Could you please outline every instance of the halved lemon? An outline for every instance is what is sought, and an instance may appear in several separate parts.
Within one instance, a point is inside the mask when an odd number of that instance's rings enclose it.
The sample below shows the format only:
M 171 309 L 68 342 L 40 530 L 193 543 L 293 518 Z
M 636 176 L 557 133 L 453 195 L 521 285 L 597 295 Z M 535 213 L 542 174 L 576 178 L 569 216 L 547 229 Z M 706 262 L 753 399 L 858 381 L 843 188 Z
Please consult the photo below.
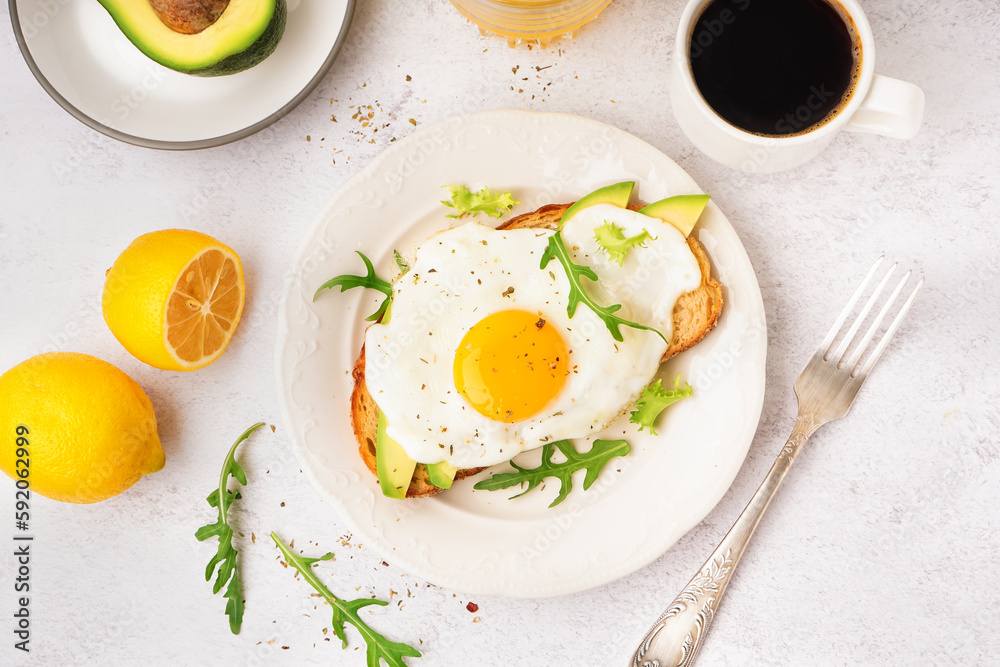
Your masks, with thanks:
M 194 231 L 173 229 L 149 233 L 135 239 L 107 272 L 102 301 L 104 318 L 113 334 L 130 353 L 143 362 L 160 369 L 191 371 L 207 366 L 220 356 L 228 344 L 238 324 L 244 304 L 245 286 L 240 258 L 232 249 L 210 236 Z

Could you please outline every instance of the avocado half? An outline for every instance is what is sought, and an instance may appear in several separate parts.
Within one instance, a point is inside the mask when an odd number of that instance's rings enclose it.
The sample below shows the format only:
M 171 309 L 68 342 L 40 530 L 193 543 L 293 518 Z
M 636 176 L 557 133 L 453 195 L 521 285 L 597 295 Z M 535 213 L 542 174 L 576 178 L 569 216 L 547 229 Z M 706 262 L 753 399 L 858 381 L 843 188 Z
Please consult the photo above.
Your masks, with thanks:
M 233 74 L 250 68 L 260 63 L 274 51 L 283 33 L 287 15 L 286 0 L 231 0 L 217 20 L 201 32 L 189 34 L 174 31 L 161 21 L 148 0 L 98 0 L 129 40 L 148 57 L 165 67 L 188 74 L 207 77 Z

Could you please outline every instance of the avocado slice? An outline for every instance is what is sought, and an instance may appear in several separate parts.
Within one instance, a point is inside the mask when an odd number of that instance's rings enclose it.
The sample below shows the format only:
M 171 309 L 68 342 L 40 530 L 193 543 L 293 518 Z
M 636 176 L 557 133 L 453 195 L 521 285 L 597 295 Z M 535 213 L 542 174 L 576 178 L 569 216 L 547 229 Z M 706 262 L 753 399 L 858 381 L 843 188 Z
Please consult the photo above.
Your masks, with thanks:
M 417 463 L 410 458 L 400 445 L 386 434 L 387 421 L 383 413 L 379 411 L 376 441 L 376 462 L 377 474 L 383 495 L 388 497 L 401 499 L 405 497 Z
M 248 69 L 261 62 L 274 51 L 284 31 L 287 13 L 286 0 L 231 0 L 215 21 L 200 31 L 192 34 L 177 31 L 166 25 L 148 0 L 98 0 L 125 35 L 138 49 L 157 63 L 180 72 L 200 76 L 215 76 L 232 74 Z
M 626 208 L 628 204 L 635 185 L 634 181 L 627 181 L 599 188 L 578 200 L 565 211 L 561 219 L 560 226 L 581 210 L 592 205 L 603 203 L 613 204 L 621 208 Z
M 692 230 L 710 199 L 710 195 L 679 195 L 660 200 L 643 207 L 639 212 L 652 217 L 658 218 L 669 223 L 679 230 L 685 237 L 689 236 Z
M 447 461 L 443 461 L 433 464 L 426 464 L 430 483 L 442 489 L 449 489 L 453 482 L 458 468 Z

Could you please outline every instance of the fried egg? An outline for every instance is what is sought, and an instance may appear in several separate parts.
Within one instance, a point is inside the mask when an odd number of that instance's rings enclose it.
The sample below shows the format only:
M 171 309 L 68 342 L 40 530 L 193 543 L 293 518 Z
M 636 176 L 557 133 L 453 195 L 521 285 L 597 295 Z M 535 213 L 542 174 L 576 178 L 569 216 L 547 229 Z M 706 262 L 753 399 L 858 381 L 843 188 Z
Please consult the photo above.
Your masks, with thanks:
M 390 318 L 366 331 L 366 386 L 387 419 L 387 433 L 416 461 L 429 464 L 445 460 L 460 468 L 494 465 L 551 441 L 594 435 L 630 407 L 655 374 L 668 343 L 654 332 L 621 326 L 622 342 L 614 339 L 603 321 L 582 303 L 571 319 L 567 313 L 571 284 L 557 258 L 539 268 L 552 231 L 541 229 L 498 230 L 473 222 L 433 235 L 418 248 L 411 269 L 394 283 Z M 592 267 L 600 281 L 582 280 L 589 294 L 602 305 L 623 304 L 618 316 L 658 329 L 669 341 L 674 304 L 680 295 L 699 286 L 701 271 L 683 236 L 674 227 L 655 218 L 605 203 L 582 209 L 563 226 L 562 235 L 575 263 Z M 628 237 L 648 230 L 652 238 L 630 251 L 620 267 L 597 243 L 594 231 L 606 222 L 617 224 Z

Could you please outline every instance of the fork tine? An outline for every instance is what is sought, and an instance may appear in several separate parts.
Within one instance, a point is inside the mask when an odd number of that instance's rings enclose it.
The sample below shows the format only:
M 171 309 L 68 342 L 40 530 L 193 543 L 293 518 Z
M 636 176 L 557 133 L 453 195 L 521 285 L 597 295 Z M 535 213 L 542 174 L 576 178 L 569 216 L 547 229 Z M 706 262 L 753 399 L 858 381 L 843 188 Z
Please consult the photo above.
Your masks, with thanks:
M 842 341 L 837 350 L 830 358 L 838 361 L 838 367 L 840 367 L 847 350 L 865 319 L 885 287 L 889 279 L 899 265 L 895 262 L 889 269 L 869 298 Z
M 895 333 L 912 304 L 924 281 L 921 279 L 917 284 L 903 305 L 871 356 L 861 369 L 856 375 L 863 377 L 867 376 Z
M 825 359 L 829 352 L 829 349 L 837 334 L 852 311 L 854 307 L 881 263 L 884 261 L 885 257 L 881 256 L 876 261 L 851 298 L 845 308 L 838 317 L 830 331 L 821 343 L 819 349 L 823 351 Z
M 849 368 L 853 370 L 866 349 L 871 340 L 877 332 L 879 327 L 913 272 L 907 271 L 897 285 L 891 294 L 887 299 L 882 308 L 867 331 L 861 342 L 859 343 L 849 359 L 843 365 L 844 368 Z

